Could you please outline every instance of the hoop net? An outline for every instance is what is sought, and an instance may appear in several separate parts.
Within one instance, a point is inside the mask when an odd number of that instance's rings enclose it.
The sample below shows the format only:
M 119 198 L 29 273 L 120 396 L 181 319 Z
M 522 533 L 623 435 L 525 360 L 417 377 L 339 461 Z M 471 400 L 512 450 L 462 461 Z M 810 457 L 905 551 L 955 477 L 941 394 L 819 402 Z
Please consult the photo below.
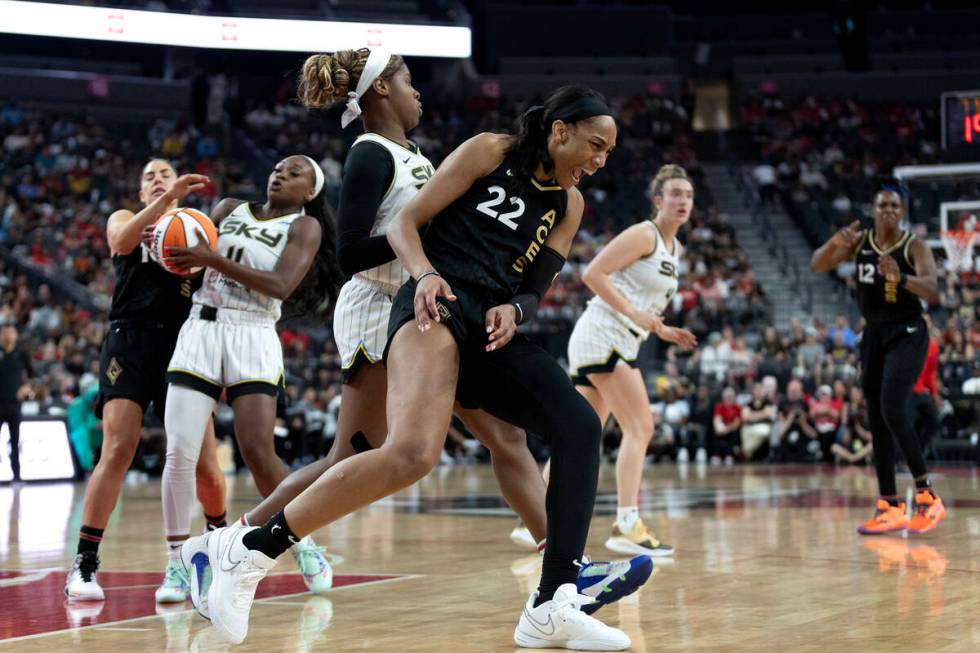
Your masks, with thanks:
M 955 272 L 967 272 L 972 270 L 974 265 L 973 252 L 974 242 L 978 235 L 977 230 L 948 230 L 941 233 L 941 238 L 950 269 Z

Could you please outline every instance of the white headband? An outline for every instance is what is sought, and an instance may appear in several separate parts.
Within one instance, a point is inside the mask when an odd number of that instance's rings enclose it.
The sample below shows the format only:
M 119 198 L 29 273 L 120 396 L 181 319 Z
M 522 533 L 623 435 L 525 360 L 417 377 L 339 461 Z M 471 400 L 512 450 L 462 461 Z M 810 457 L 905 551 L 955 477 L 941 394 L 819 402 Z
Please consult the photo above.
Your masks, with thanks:
M 306 159 L 313 169 L 315 178 L 314 189 L 314 198 L 319 195 L 323 188 L 325 180 L 323 171 L 319 164 L 309 156 L 301 155 Z
M 363 69 L 355 90 L 348 92 L 348 99 L 346 107 L 341 119 L 342 128 L 346 128 L 351 122 L 361 115 L 362 111 L 359 100 L 371 86 L 374 80 L 378 78 L 387 66 L 391 58 L 390 52 L 380 50 L 371 50 Z

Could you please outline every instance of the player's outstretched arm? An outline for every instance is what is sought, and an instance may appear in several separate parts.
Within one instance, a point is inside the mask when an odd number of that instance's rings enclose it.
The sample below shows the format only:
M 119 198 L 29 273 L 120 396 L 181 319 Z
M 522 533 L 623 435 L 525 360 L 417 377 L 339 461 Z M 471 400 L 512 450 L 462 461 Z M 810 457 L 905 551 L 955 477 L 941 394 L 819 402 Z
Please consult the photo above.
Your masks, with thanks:
M 173 187 L 135 214 L 127 210 L 118 210 L 111 215 L 107 223 L 107 239 L 110 250 L 113 254 L 127 255 L 140 245 L 143 235 L 143 230 L 157 221 L 175 201 L 180 201 L 188 195 L 204 188 L 210 181 L 206 175 L 188 174 L 179 176 Z

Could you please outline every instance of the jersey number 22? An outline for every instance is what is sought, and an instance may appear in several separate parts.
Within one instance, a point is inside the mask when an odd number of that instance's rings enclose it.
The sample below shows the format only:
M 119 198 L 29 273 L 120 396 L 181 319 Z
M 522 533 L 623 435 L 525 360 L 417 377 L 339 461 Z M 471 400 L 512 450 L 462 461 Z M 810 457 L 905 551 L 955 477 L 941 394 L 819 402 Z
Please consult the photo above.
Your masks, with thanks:
M 512 230 L 516 230 L 518 226 L 516 219 L 520 217 L 525 211 L 525 204 L 519 197 L 510 197 L 508 202 L 516 208 L 503 214 L 494 208 L 505 202 L 507 198 L 505 188 L 494 184 L 487 189 L 494 196 L 489 200 L 477 204 L 477 210 L 486 215 L 502 223 Z

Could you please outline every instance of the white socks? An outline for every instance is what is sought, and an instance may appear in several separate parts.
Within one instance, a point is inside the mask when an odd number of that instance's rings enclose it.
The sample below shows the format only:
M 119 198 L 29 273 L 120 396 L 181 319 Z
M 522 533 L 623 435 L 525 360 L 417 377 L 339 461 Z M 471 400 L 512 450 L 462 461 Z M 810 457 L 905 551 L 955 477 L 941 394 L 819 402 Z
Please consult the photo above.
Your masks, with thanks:
M 617 516 L 616 521 L 620 529 L 624 534 L 632 532 L 639 518 L 638 509 L 637 505 L 630 507 L 617 507 Z
M 165 426 L 167 441 L 166 462 L 162 479 L 162 497 L 165 532 L 167 536 L 187 535 L 190 531 L 191 514 L 196 495 L 196 469 L 207 425 L 216 402 L 210 396 L 183 386 L 171 384 L 168 388 L 165 415 Z

